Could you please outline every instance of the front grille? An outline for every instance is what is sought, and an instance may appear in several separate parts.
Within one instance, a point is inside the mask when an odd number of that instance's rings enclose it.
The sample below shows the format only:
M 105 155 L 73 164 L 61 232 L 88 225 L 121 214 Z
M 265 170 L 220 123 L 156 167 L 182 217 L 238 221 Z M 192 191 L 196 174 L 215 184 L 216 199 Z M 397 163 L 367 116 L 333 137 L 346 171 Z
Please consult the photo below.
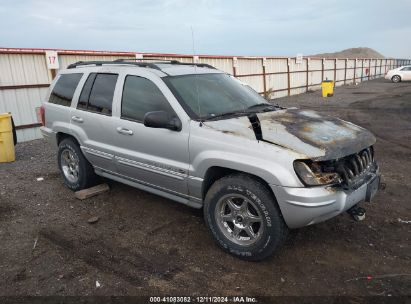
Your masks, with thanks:
M 374 152 L 372 147 L 368 148 L 363 150 L 358 153 L 342 158 L 344 159 L 339 160 L 336 168 L 343 181 L 343 184 L 349 188 L 353 188 L 356 189 L 366 181 L 367 177 L 371 177 L 369 173 L 372 172 L 376 172 L 377 166 L 374 160 Z

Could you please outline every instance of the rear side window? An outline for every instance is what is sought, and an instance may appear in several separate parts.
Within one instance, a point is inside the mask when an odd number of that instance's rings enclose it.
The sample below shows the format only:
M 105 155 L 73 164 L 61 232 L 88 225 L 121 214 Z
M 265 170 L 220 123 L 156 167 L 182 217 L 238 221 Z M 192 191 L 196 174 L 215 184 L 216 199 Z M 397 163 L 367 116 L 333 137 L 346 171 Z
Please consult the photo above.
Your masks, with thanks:
M 127 76 L 124 84 L 122 100 L 121 114 L 121 118 L 142 122 L 146 113 L 153 111 L 167 111 L 171 116 L 175 114 L 168 101 L 155 84 L 148 79 L 136 76 Z
M 66 106 L 70 106 L 75 91 L 80 80 L 84 73 L 75 73 L 71 74 L 61 74 L 51 93 L 49 100 L 50 103 Z
M 81 94 L 79 99 L 77 108 L 89 111 L 103 114 L 107 115 L 111 115 L 112 111 L 112 105 L 114 93 L 115 88 L 118 76 L 117 74 L 99 74 L 93 73 L 89 75 L 89 76 L 84 86 Z

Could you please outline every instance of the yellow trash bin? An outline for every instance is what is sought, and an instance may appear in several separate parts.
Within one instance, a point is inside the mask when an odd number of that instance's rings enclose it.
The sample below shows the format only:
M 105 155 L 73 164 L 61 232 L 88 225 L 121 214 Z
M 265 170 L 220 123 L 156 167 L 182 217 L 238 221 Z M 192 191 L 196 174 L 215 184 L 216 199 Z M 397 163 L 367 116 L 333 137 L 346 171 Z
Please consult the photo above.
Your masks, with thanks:
M 11 162 L 15 161 L 15 153 L 13 135 L 11 119 L 11 114 L 7 113 L 0 113 L 0 162 Z
M 333 96 L 334 90 L 334 81 L 331 81 L 327 80 L 322 82 L 322 97 L 329 97 Z

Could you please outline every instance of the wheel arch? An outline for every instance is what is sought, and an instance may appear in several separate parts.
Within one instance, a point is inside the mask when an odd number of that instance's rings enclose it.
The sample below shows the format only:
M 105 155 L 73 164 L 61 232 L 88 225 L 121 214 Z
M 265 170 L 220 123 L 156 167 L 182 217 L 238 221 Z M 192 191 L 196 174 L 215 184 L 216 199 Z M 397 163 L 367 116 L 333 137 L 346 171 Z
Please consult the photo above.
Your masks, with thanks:
M 79 142 L 73 135 L 65 133 L 66 132 L 57 132 L 56 137 L 56 142 L 58 147 L 59 145 L 64 139 L 69 138 L 73 139 L 76 143 L 80 146 Z
M 205 174 L 203 182 L 201 191 L 202 199 L 204 200 L 207 193 L 210 188 L 215 182 L 224 177 L 229 175 L 236 174 L 241 174 L 246 175 L 258 181 L 266 187 L 267 189 L 276 200 L 276 197 L 269 184 L 266 180 L 259 176 L 252 173 L 234 169 L 226 167 L 217 166 L 213 166 L 208 168 Z

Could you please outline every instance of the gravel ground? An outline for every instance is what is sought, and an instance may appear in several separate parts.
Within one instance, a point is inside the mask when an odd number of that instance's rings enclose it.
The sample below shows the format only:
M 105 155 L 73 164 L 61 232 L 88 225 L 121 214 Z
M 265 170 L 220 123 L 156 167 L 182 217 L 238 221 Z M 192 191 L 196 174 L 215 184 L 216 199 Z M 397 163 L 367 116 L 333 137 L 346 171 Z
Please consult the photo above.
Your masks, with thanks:
M 214 243 L 204 224 L 201 212 L 160 197 L 114 182 L 110 182 L 111 191 L 84 201 L 76 200 L 72 192 L 64 186 L 56 164 L 56 153 L 41 140 L 18 144 L 16 148 L 16 163 L 0 164 L 0 295 L 246 295 L 354 295 L 358 296 L 379 295 L 411 295 L 411 277 L 410 222 L 411 218 L 409 194 L 411 189 L 411 83 L 393 84 L 383 80 L 375 80 L 355 86 L 338 87 L 334 97 L 323 100 L 318 92 L 274 100 L 281 105 L 313 109 L 348 120 L 371 130 L 377 137 L 376 152 L 387 188 L 376 196 L 374 204 L 366 203 L 367 217 L 365 221 L 355 223 L 346 213 L 317 225 L 293 231 L 283 249 L 274 256 L 264 261 L 256 263 L 242 261 L 222 252 Z M 93 216 L 99 216 L 99 221 L 92 225 L 86 221 Z M 37 177 L 43 177 L 45 181 L 36 181 Z

